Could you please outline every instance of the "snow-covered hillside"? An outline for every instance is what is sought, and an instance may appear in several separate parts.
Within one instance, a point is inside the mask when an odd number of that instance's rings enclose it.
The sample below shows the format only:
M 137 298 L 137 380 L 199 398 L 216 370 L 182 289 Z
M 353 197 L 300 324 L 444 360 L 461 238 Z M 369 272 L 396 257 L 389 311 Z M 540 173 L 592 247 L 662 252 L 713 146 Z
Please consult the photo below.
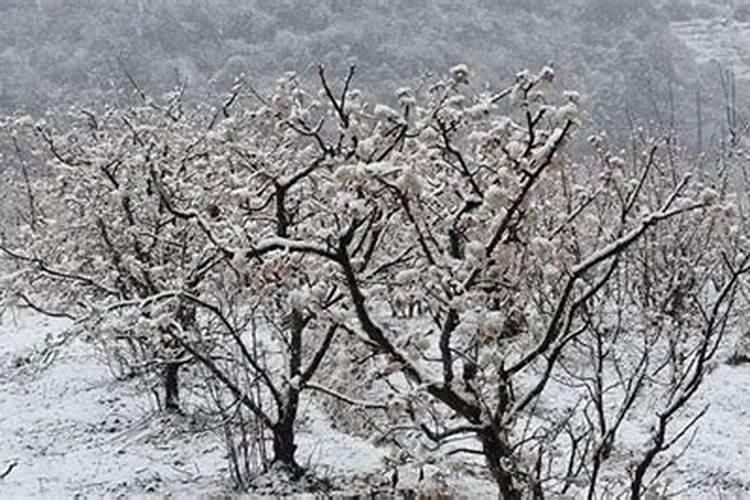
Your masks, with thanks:
M 737 79 L 750 80 L 750 22 L 741 22 L 730 19 L 720 19 L 696 19 L 672 24 L 673 32 L 690 48 L 694 51 L 696 61 L 700 64 L 717 64 L 734 71 Z

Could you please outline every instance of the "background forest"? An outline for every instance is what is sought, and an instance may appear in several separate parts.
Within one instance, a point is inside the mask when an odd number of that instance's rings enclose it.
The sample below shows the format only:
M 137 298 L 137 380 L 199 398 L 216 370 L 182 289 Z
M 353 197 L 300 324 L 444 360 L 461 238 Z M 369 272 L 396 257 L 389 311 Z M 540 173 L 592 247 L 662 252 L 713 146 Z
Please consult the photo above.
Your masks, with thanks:
M 700 89 L 705 117 L 722 104 L 718 66 L 728 69 L 734 61 L 717 61 L 697 69 L 694 54 L 672 28 L 674 22 L 705 19 L 745 21 L 749 7 L 738 1 L 646 0 L 469 0 L 459 3 L 440 0 L 321 0 L 299 8 L 298 2 L 283 0 L 215 0 L 210 2 L 163 0 L 76 1 L 52 0 L 2 0 L 0 8 L 0 110 L 38 112 L 47 106 L 88 100 L 132 90 L 126 72 L 150 94 L 158 95 L 186 82 L 193 96 L 226 89 L 242 75 L 260 90 L 271 88 L 277 76 L 290 69 L 308 77 L 320 62 L 342 74 L 352 62 L 360 68 L 356 85 L 391 95 L 396 88 L 423 75 L 461 62 L 472 66 L 480 82 L 494 83 L 508 81 L 521 69 L 554 63 L 563 85 L 586 93 L 588 111 L 596 124 L 612 131 L 628 129 L 628 115 L 644 123 L 696 128 L 696 94 Z

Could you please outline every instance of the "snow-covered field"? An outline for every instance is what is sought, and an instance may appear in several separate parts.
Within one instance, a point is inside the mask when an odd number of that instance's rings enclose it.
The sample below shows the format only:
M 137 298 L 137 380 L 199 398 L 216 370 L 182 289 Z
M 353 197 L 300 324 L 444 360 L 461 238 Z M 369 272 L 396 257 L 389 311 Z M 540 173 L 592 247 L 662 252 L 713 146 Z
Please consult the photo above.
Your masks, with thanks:
M 216 433 L 200 429 L 190 416 L 169 416 L 158 412 L 151 397 L 131 383 L 116 381 L 91 345 L 79 340 L 72 341 L 59 348 L 54 346 L 65 327 L 64 321 L 45 319 L 29 312 L 5 315 L 0 326 L 0 475 L 15 464 L 5 478 L 0 480 L 0 498 L 147 498 L 217 496 L 229 493 L 231 488 L 223 444 Z M 337 489 L 367 490 L 389 482 L 391 471 L 384 468 L 382 452 L 366 441 L 334 430 L 323 413 L 308 404 L 303 411 L 305 422 L 299 436 L 298 460 L 322 477 L 332 478 Z M 492 494 L 492 486 L 483 480 L 461 480 L 461 489 L 467 497 L 482 497 Z M 401 471 L 401 485 L 409 487 L 409 471 Z
M 42 355 L 47 340 L 64 328 L 63 323 L 27 314 L 17 314 L 3 319 L 0 333 L 0 474 L 13 463 L 17 464 L 0 483 L 0 498 L 75 498 L 156 494 L 160 497 L 168 494 L 178 497 L 220 493 L 229 487 L 222 444 L 216 435 L 208 431 L 195 433 L 190 417 L 166 416 L 157 412 L 150 396 L 139 394 L 134 386 L 113 380 L 106 366 L 95 356 L 92 347 L 78 340 L 65 345 L 55 357 Z M 339 473 L 369 472 L 380 467 L 380 457 L 376 449 L 364 441 L 332 431 L 321 418 L 300 436 L 300 462 Z
M 220 495 L 229 491 L 224 449 L 217 435 L 209 431 L 196 431 L 196 423 L 188 416 L 166 416 L 156 411 L 152 399 L 127 382 L 116 382 L 89 344 L 75 340 L 58 349 L 46 349 L 64 329 L 64 323 L 24 312 L 5 316 L 0 327 L 0 474 L 16 464 L 0 483 L 0 498 L 184 497 Z M 699 432 L 670 475 L 684 489 L 677 498 L 750 498 L 750 366 L 719 365 L 711 372 L 693 408 L 710 405 Z M 338 478 L 337 485 L 345 485 L 344 478 L 353 478 L 359 490 L 387 475 L 381 452 L 366 441 L 333 430 L 323 413 L 308 405 L 306 423 L 300 437 L 299 462 L 310 465 L 322 476 Z M 463 479 L 457 491 L 463 491 L 466 497 L 481 498 L 493 493 L 489 483 Z
M 220 444 L 207 435 L 180 434 L 179 429 L 189 423 L 170 424 L 154 411 L 150 400 L 125 384 L 114 381 L 104 364 L 99 362 L 88 345 L 77 341 L 63 347 L 49 366 L 41 371 L 39 365 L 45 362 L 42 351 L 50 338 L 63 329 L 63 323 L 25 314 L 17 314 L 12 317 L 5 317 L 0 332 L 0 433 L 3 443 L 0 453 L 0 469 L 12 463 L 18 464 L 0 484 L 0 495 L 4 498 L 63 498 L 173 491 L 201 492 L 217 486 L 224 463 Z
M 745 499 L 750 498 L 750 366 L 730 366 L 722 363 L 710 374 L 693 404 L 694 409 L 709 404 L 708 411 L 700 423 L 700 429 L 691 445 L 676 466 L 675 471 L 688 489 L 680 496 L 686 498 L 712 498 Z

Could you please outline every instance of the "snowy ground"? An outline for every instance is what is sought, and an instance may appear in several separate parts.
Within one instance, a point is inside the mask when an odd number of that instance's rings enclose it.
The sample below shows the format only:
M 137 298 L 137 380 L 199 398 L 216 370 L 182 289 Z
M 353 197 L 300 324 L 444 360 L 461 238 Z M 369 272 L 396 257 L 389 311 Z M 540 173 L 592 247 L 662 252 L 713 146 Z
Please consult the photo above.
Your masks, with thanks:
M 46 345 L 45 338 L 61 330 L 63 323 L 24 314 L 5 319 L 0 328 L 0 468 L 0 474 L 14 461 L 17 465 L 0 484 L 0 498 L 71 498 L 149 494 L 166 495 L 216 494 L 226 490 L 226 465 L 222 446 L 214 434 L 207 432 L 195 434 L 187 431 L 191 424 L 188 417 L 166 417 L 156 412 L 149 396 L 141 395 L 129 384 L 115 381 L 87 344 L 75 341 L 62 349 L 47 369 L 39 370 L 38 365 L 45 362 L 44 356 L 37 353 Z M 300 462 L 340 473 L 372 471 L 380 467 L 380 456 L 374 448 L 365 442 L 330 430 L 320 418 L 310 431 L 300 437 Z
M 0 330 L 0 475 L 13 462 L 18 463 L 0 483 L 0 498 L 186 497 L 227 493 L 229 487 L 223 448 L 217 437 L 211 432 L 195 432 L 189 417 L 166 417 L 156 412 L 151 398 L 139 393 L 134 385 L 115 381 L 88 344 L 78 341 L 67 344 L 55 357 L 39 354 L 64 324 L 25 313 L 3 318 Z M 750 498 L 750 366 L 729 366 L 721 363 L 709 376 L 694 407 L 711 406 L 700 425 L 702 429 L 673 472 L 674 483 L 689 487 L 677 498 Z M 333 430 L 324 415 L 308 406 L 306 427 L 300 437 L 299 461 L 313 466 L 323 476 L 360 478 L 357 483 L 361 488 L 379 474 L 382 479 L 388 473 L 383 468 L 381 452 L 365 441 Z M 460 486 L 466 497 L 479 498 L 491 495 L 492 489 L 486 482 L 462 479 Z M 45 369 L 38 368 L 51 361 Z
M 729 366 L 722 363 L 710 374 L 693 405 L 694 409 L 708 404 L 710 408 L 700 423 L 700 431 L 675 470 L 689 489 L 680 497 L 698 499 L 703 498 L 750 499 L 750 366 Z
M 750 499 L 750 365 L 732 366 L 721 363 L 708 375 L 696 396 L 688 405 L 688 411 L 680 416 L 670 428 L 674 432 L 699 412 L 707 407 L 707 411 L 693 431 L 689 433 L 670 450 L 669 455 L 677 459 L 666 475 L 658 481 L 657 492 L 667 492 L 680 500 L 733 499 Z M 620 437 L 625 446 L 633 451 L 648 441 L 649 423 L 655 413 L 654 409 L 643 407 L 638 410 L 639 416 L 626 424 Z
M 114 381 L 105 366 L 97 360 L 89 346 L 76 341 L 62 349 L 47 369 L 39 371 L 39 364 L 46 360 L 37 354 L 46 344 L 45 337 L 63 329 L 62 323 L 23 314 L 4 319 L 0 332 L 0 434 L 3 444 L 0 450 L 0 470 L 13 461 L 18 464 L 4 480 L 0 480 L 0 495 L 4 498 L 62 498 L 158 492 L 167 485 L 174 491 L 196 488 L 207 489 L 214 485 L 224 464 L 221 446 L 209 436 L 180 434 L 180 425 L 169 425 L 153 411 L 151 401 L 135 392 L 133 387 Z M 165 434 L 165 429 L 173 429 L 174 435 Z
M 189 417 L 167 416 L 156 411 L 152 398 L 128 383 L 115 381 L 105 365 L 89 345 L 81 341 L 74 341 L 57 350 L 46 349 L 64 329 L 65 323 L 26 313 L 5 316 L 0 326 L 0 475 L 12 464 L 17 464 L 0 483 L 0 498 L 147 498 L 217 496 L 228 493 L 230 486 L 222 443 L 213 432 L 195 432 L 195 424 Z M 391 473 L 383 468 L 382 453 L 367 441 L 333 430 L 322 412 L 307 404 L 304 409 L 306 423 L 299 436 L 298 460 L 321 476 L 335 478 L 337 487 L 347 487 L 349 477 L 353 488 L 368 489 L 377 483 L 388 483 Z M 493 487 L 484 481 L 465 479 L 461 485 L 468 497 L 476 498 L 490 495 Z M 408 487 L 409 473 L 404 470 L 400 484 Z

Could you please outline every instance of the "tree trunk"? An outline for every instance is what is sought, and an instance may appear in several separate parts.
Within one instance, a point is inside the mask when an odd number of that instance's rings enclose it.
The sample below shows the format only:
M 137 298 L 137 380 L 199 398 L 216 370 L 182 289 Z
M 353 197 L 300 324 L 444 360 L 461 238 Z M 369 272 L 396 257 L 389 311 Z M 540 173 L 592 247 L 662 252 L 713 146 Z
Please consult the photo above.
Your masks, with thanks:
M 294 457 L 297 447 L 295 443 L 295 423 L 298 411 L 299 401 L 299 387 L 290 383 L 284 394 L 282 407 L 280 408 L 278 420 L 273 429 L 273 443 L 274 461 L 280 464 L 289 471 L 293 479 L 299 479 L 302 475 L 302 469 L 296 462 Z M 290 315 L 290 325 L 289 348 L 290 352 L 289 365 L 289 380 L 298 380 L 300 376 L 302 349 L 302 333 L 305 323 L 302 313 L 294 308 Z
M 179 397 L 179 372 L 180 366 L 184 362 L 178 362 L 170 361 L 165 363 L 164 370 L 165 409 L 169 412 L 180 412 Z M 176 319 L 185 331 L 190 331 L 194 328 L 196 319 L 196 309 L 193 305 L 181 302 L 176 314 Z
M 295 459 L 295 455 L 297 447 L 295 443 L 295 431 L 294 426 L 297 414 L 299 395 L 297 391 L 292 389 L 286 395 L 285 407 L 284 407 L 277 423 L 273 428 L 273 445 L 274 461 L 288 471 L 295 480 L 302 476 L 303 469 L 297 463 Z
M 501 500 L 521 500 L 522 496 L 521 491 L 514 486 L 513 476 L 512 472 L 507 470 L 503 463 L 511 457 L 511 453 L 506 444 L 503 443 L 498 434 L 493 428 L 489 427 L 481 432 L 479 436 L 487 463 L 491 473 L 499 489 L 499 494 L 498 498 Z
M 180 412 L 179 399 L 179 370 L 180 364 L 173 362 L 167 362 L 164 367 L 164 379 L 165 401 L 165 409 L 169 412 Z

